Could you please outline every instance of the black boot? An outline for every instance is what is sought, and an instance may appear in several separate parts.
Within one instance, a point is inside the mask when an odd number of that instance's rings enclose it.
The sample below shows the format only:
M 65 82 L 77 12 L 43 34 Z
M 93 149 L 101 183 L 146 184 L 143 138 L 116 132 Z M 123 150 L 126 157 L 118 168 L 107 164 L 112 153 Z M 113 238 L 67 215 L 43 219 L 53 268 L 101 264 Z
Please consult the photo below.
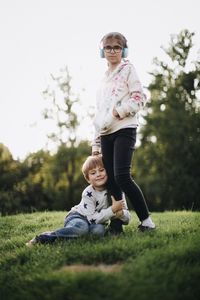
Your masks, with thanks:
M 122 226 L 123 222 L 119 219 L 112 219 L 109 226 L 108 230 L 108 234 L 114 235 L 118 235 L 123 233 L 123 228 Z

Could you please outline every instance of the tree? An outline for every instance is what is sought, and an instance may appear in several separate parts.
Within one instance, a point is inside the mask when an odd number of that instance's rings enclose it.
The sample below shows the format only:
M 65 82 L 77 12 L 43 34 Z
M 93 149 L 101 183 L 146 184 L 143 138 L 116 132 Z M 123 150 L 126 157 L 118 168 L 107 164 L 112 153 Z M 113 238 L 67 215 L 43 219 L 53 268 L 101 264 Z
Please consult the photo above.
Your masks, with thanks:
M 21 168 L 24 174 L 23 178 L 17 182 L 15 186 L 15 190 L 21 200 L 21 204 L 18 208 L 18 211 L 22 211 L 31 212 L 31 211 L 47 209 L 51 210 L 53 206 L 54 196 L 52 192 L 52 184 L 46 184 L 52 181 L 50 179 L 49 181 L 51 164 L 53 159 L 49 152 L 41 150 L 35 153 L 29 154 L 26 158 L 21 164 Z
M 187 30 L 183 30 L 177 35 L 172 36 L 169 48 L 164 50 L 168 57 L 169 63 L 155 59 L 156 68 L 151 74 L 153 78 L 148 87 L 151 94 L 151 101 L 148 105 L 147 114 L 144 118 L 145 124 L 141 131 L 141 145 L 136 154 L 136 171 L 138 180 L 145 191 L 151 208 L 160 210 L 169 209 L 200 209 L 199 195 L 200 189 L 200 107 L 199 103 L 200 83 L 200 60 L 198 59 L 194 62 L 189 62 L 189 54 L 192 47 L 192 38 L 194 34 Z
M 18 209 L 21 204 L 21 199 L 17 194 L 15 188 L 17 182 L 21 179 L 23 175 L 22 171 L 20 167 L 20 162 L 17 161 L 13 159 L 12 155 L 7 147 L 0 143 L 0 214 L 3 215 L 10 213 L 12 213 Z
M 55 124 L 55 131 L 49 135 L 49 138 L 55 142 L 57 146 L 57 151 L 55 157 L 54 165 L 52 170 L 54 185 L 55 189 L 59 190 L 60 196 L 56 208 L 61 208 L 67 201 L 67 208 L 70 208 L 76 201 L 76 192 L 75 188 L 77 176 L 81 175 L 81 164 L 85 158 L 83 155 L 87 156 L 89 153 L 88 148 L 88 143 L 83 141 L 80 145 L 80 141 L 77 135 L 77 130 L 79 125 L 78 116 L 75 110 L 78 107 L 79 99 L 73 95 L 71 87 L 71 78 L 68 69 L 64 68 L 57 77 L 50 75 L 55 86 L 49 87 L 43 92 L 44 98 L 49 101 L 49 106 L 44 113 L 44 118 L 52 120 Z
M 28 155 L 23 162 L 13 160 L 11 153 L 3 144 L 0 144 L 0 214 L 4 215 L 20 212 L 28 212 L 46 209 L 50 210 L 61 209 L 69 210 L 71 206 L 77 204 L 80 200 L 82 189 L 86 184 L 81 171 L 81 167 L 85 159 L 90 153 L 90 147 L 88 141 L 79 141 L 77 134 L 77 129 L 79 125 L 78 117 L 76 111 L 79 99 L 72 94 L 70 82 L 71 79 L 67 67 L 56 77 L 52 75 L 53 84 L 44 91 L 44 97 L 49 102 L 48 107 L 44 113 L 44 117 L 54 123 L 54 132 L 48 135 L 55 145 L 57 149 L 56 153 L 52 153 L 42 150 Z
M 48 135 L 49 139 L 55 142 L 58 146 L 62 145 L 66 145 L 69 147 L 75 147 L 77 139 L 76 131 L 79 124 L 78 118 L 74 108 L 79 100 L 78 98 L 73 96 L 71 86 L 71 78 L 67 67 L 60 71 L 60 74 L 56 77 L 51 74 L 52 86 L 48 86 L 46 90 L 43 93 L 44 98 L 49 102 L 48 107 L 44 112 L 44 118 L 53 121 L 54 125 L 54 132 Z
M 77 204 L 80 200 L 83 188 L 86 183 L 83 177 L 81 170 L 82 165 L 85 159 L 90 153 L 90 148 L 87 141 L 83 141 L 76 147 L 67 147 L 64 145 L 59 147 L 58 150 L 53 159 L 51 170 L 52 180 L 53 184 L 53 188 L 55 196 L 54 209 L 64 209 L 69 210 L 73 205 Z

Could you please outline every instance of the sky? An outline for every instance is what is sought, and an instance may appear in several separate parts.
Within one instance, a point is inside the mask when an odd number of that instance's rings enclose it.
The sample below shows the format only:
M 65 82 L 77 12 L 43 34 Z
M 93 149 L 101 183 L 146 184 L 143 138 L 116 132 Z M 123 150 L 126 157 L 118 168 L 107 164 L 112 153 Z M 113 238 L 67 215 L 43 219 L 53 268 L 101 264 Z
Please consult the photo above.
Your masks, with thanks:
M 191 54 L 191 60 L 197 59 L 197 53 L 200 48 L 200 23 L 199 18 L 200 0 L 122 0 L 103 0 L 99 1 L 93 0 L 0 0 L 0 38 L 1 42 L 0 51 L 0 142 L 7 146 L 15 159 L 23 159 L 29 154 L 43 148 L 47 150 L 47 134 L 52 132 L 48 122 L 43 119 L 42 113 L 47 104 L 43 97 L 42 93 L 50 83 L 50 74 L 59 74 L 59 70 L 67 66 L 71 75 L 73 92 L 80 97 L 80 112 L 87 111 L 91 105 L 95 105 L 95 96 L 98 85 L 106 69 L 106 60 L 99 57 L 99 44 L 102 37 L 107 33 L 113 31 L 121 32 L 128 39 L 129 55 L 129 60 L 134 64 L 143 86 L 147 86 L 151 79 L 149 73 L 154 69 L 153 58 L 166 59 L 165 53 L 160 46 L 168 47 L 171 34 L 178 34 L 182 29 L 187 29 L 195 33 L 193 50 Z M 91 139 L 91 125 L 83 120 L 79 133 L 83 139 Z

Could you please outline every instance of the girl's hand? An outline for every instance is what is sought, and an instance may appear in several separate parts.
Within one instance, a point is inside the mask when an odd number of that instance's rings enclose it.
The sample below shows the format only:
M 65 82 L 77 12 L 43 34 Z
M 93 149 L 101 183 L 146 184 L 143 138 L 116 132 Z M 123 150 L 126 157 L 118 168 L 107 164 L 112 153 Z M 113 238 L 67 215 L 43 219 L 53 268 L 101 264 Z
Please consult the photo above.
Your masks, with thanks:
M 94 151 L 93 153 L 92 151 L 92 156 L 96 156 L 100 154 L 99 151 Z
M 112 112 L 113 116 L 117 118 L 117 119 L 121 119 L 116 109 L 114 107 Z

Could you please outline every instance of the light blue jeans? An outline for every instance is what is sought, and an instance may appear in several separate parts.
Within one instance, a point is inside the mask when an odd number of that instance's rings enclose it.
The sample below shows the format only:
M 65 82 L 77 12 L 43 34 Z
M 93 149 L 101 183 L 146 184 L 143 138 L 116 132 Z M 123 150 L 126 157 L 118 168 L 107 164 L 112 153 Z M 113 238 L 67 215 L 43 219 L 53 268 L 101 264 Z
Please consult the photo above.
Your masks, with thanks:
M 78 213 L 70 213 L 70 214 L 66 216 L 64 223 L 64 227 L 50 232 L 45 232 L 36 237 L 36 240 L 41 243 L 51 243 L 55 241 L 57 239 L 74 239 L 89 234 L 97 236 L 104 236 L 105 232 L 105 225 L 101 224 L 90 224 L 86 218 L 82 216 Z

